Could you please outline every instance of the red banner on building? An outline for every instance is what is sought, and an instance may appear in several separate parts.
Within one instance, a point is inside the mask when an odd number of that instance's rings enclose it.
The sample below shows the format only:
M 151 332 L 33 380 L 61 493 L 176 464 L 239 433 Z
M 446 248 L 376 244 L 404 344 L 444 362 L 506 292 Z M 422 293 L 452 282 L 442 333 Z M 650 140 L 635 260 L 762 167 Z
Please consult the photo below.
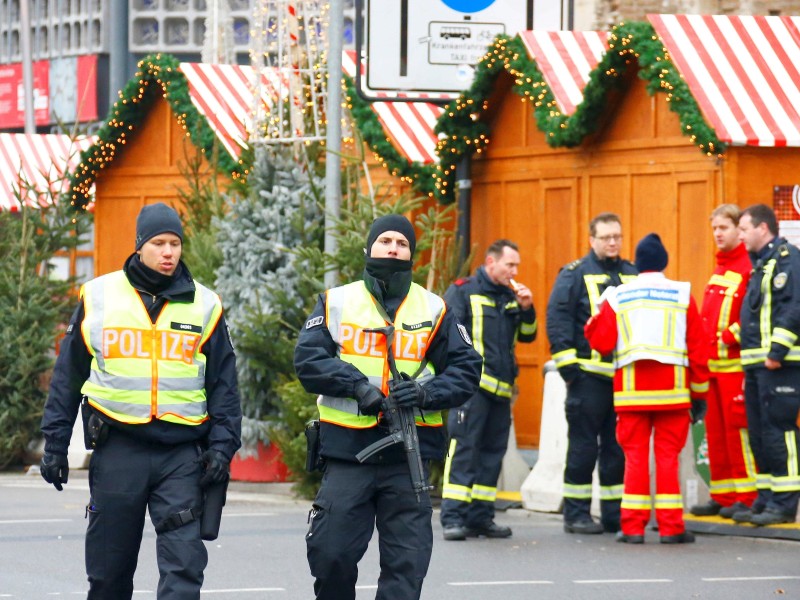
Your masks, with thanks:
M 22 63 L 14 63 L 0 66 L 0 129 L 7 129 L 24 127 L 25 121 L 25 99 L 22 69 Z M 33 73 L 34 117 L 36 125 L 48 125 L 50 121 L 49 114 L 49 61 L 38 61 L 33 63 Z
M 97 75 L 98 59 L 97 55 L 84 55 L 77 57 L 77 100 L 76 113 L 78 122 L 96 121 L 99 117 L 98 113 L 97 94 Z

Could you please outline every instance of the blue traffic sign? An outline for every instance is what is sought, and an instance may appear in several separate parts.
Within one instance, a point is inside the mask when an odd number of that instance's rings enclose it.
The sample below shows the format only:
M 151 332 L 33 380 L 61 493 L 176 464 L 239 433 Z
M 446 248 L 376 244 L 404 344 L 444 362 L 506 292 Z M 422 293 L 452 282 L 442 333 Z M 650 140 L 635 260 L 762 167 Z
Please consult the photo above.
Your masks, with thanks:
M 445 5 L 454 10 L 467 13 L 477 12 L 478 11 L 483 10 L 493 4 L 497 0 L 442 0 Z

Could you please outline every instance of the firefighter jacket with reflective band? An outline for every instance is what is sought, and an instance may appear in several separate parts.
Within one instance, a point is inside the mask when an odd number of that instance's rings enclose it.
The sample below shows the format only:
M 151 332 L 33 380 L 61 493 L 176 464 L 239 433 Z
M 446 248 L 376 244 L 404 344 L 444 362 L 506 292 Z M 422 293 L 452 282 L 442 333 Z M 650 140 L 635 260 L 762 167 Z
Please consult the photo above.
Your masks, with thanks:
M 455 313 L 459 321 L 468 329 L 475 348 L 483 356 L 483 367 L 481 375 L 480 388 L 487 393 L 503 399 L 511 399 L 513 384 L 518 372 L 514 348 L 516 342 L 530 343 L 536 338 L 537 326 L 535 309 L 522 310 L 511 288 L 493 283 L 485 272 L 484 267 L 480 267 L 473 276 L 458 280 L 449 287 L 444 297 L 448 305 Z
M 713 373 L 729 373 L 742 371 L 740 356 L 740 316 L 742 303 L 750 276 L 751 262 L 744 245 L 740 243 L 734 249 L 727 252 L 719 251 L 716 256 L 716 267 L 705 289 L 701 313 L 709 338 L 709 370 Z
M 690 398 L 704 398 L 708 390 L 708 347 L 706 334 L 688 283 L 668 280 L 660 273 L 644 273 L 632 282 L 607 291 L 598 314 L 587 322 L 585 333 L 591 347 L 604 354 L 613 350 L 616 369 L 614 379 L 614 402 L 616 411 L 635 410 L 665 410 L 691 407 Z
M 742 364 L 745 370 L 763 367 L 767 358 L 795 366 L 800 365 L 800 344 L 797 339 L 800 334 L 800 251 L 784 239 L 777 238 L 758 253 L 741 310 L 741 352 Z
M 361 280 L 347 285 L 331 289 L 326 292 L 326 324 L 331 337 L 338 347 L 338 357 L 343 361 L 351 364 L 367 377 L 370 383 L 388 396 L 391 376 L 388 358 L 386 335 L 376 332 L 366 332 L 365 329 L 380 328 L 388 325 L 374 298 Z M 437 332 L 445 312 L 444 300 L 412 282 L 407 296 L 398 309 L 395 317 L 392 349 L 398 371 L 411 375 L 422 385 L 435 374 L 434 369 L 425 359 L 427 349 Z M 321 395 L 318 400 L 321 421 L 356 429 L 375 427 L 378 423 L 374 416 L 360 414 L 356 399 Z M 417 411 L 416 422 L 418 426 L 441 427 L 443 423 L 441 411 Z
M 198 425 L 208 419 L 205 386 L 205 358 L 200 350 L 214 329 L 222 313 L 221 301 L 214 292 L 197 283 L 194 301 L 190 303 L 167 302 L 156 321 L 152 323 L 139 295 L 121 270 L 95 279 L 84 285 L 81 292 L 86 314 L 80 330 L 92 358 L 90 375 L 81 390 L 93 407 L 119 422 L 131 424 L 147 423 L 155 419 L 186 425 Z
M 610 355 L 604 356 L 591 349 L 584 335 L 584 326 L 587 320 L 598 311 L 598 300 L 606 288 L 632 281 L 638 273 L 634 265 L 629 261 L 620 259 L 599 259 L 593 250 L 585 256 L 567 265 L 559 273 L 548 301 L 546 326 L 552 357 L 563 378 L 568 381 L 574 378 L 569 374 L 579 369 L 596 375 L 613 378 L 615 370 Z

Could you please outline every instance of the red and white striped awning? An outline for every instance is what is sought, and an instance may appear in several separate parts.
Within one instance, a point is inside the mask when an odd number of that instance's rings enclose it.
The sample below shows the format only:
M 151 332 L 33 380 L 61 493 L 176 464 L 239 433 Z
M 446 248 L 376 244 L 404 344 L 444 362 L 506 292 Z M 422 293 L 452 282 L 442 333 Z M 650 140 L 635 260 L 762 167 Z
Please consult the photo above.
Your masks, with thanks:
M 447 100 L 447 96 L 441 96 L 419 93 L 403 93 L 391 94 L 377 93 L 378 98 L 390 98 L 394 97 L 420 99 L 414 102 L 401 101 L 397 102 L 385 101 L 372 102 L 371 107 L 389 137 L 399 152 L 409 161 L 427 164 L 438 162 L 435 150 L 438 138 L 434 131 L 436 123 L 443 110 L 441 106 L 424 100 L 443 99 Z M 356 56 L 354 51 L 344 51 L 343 56 L 343 70 L 349 77 L 356 77 Z M 361 72 L 365 73 L 363 62 Z
M 535 60 L 562 113 L 568 115 L 572 114 L 583 99 L 583 91 L 589 79 L 590 74 L 600 61 L 608 48 L 608 32 L 584 31 L 535 31 L 520 31 L 520 37 L 525 45 L 531 58 Z
M 250 66 L 191 63 L 181 63 L 180 68 L 188 80 L 190 98 L 231 156 L 238 158 L 247 143 L 253 110 L 254 71 Z M 435 153 L 437 137 L 432 131 L 443 108 L 423 100 L 438 97 L 424 94 L 398 94 L 399 97 L 420 98 L 420 102 L 374 102 L 372 107 L 386 132 L 403 156 L 412 162 L 432 163 L 437 160 Z M 273 106 L 278 89 L 288 90 L 288 83 L 281 85 L 277 72 L 272 78 L 262 74 L 262 100 L 269 109 Z M 343 55 L 343 71 L 351 76 L 355 76 L 355 53 L 347 50 Z
M 68 181 L 64 176 L 65 172 L 71 172 L 80 161 L 80 153 L 96 141 L 95 137 L 87 137 L 74 139 L 67 135 L 49 134 L 19 134 L 1 133 L 0 138 L 0 210 L 17 211 L 20 207 L 20 200 L 30 206 L 49 204 L 68 189 Z
M 187 78 L 191 100 L 202 116 L 206 118 L 209 125 L 231 156 L 238 159 L 244 147 L 246 147 L 254 111 L 254 94 L 255 84 L 254 71 L 251 66 L 219 64 L 191 63 L 180 63 L 180 69 Z M 262 74 L 261 99 L 268 111 L 273 107 L 280 88 L 285 96 L 289 84 L 284 80 L 282 86 L 279 72 L 275 70 L 266 70 Z
M 735 145 L 770 146 L 800 146 L 800 17 L 777 16 L 647 15 L 708 122 L 722 141 Z

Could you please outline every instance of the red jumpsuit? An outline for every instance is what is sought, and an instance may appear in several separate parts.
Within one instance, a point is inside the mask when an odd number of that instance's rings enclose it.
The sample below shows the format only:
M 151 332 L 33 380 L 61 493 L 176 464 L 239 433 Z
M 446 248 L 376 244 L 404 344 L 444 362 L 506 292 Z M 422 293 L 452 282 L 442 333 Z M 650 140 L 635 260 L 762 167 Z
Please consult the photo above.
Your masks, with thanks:
M 586 323 L 585 333 L 591 347 L 604 355 L 615 351 L 614 403 L 618 416 L 617 437 L 625 455 L 624 489 L 621 510 L 621 529 L 626 536 L 643 535 L 654 507 L 661 537 L 679 535 L 685 531 L 678 459 L 687 438 L 690 421 L 691 398 L 705 398 L 708 389 L 707 338 L 696 304 L 690 294 L 688 284 L 669 280 L 660 273 L 647 272 L 641 275 L 633 282 L 617 287 L 595 316 Z M 653 438 L 656 472 L 655 503 L 651 498 L 649 464 L 651 434 Z
M 723 506 L 729 506 L 736 502 L 751 505 L 756 495 L 756 469 L 749 443 L 743 389 L 744 377 L 740 359 L 739 326 L 741 306 L 747 287 L 752 265 L 744 245 L 740 244 L 729 252 L 718 252 L 716 256 L 717 266 L 706 287 L 701 313 L 709 336 L 710 350 L 709 360 L 710 382 L 705 421 L 711 477 L 710 488 L 711 498 Z

